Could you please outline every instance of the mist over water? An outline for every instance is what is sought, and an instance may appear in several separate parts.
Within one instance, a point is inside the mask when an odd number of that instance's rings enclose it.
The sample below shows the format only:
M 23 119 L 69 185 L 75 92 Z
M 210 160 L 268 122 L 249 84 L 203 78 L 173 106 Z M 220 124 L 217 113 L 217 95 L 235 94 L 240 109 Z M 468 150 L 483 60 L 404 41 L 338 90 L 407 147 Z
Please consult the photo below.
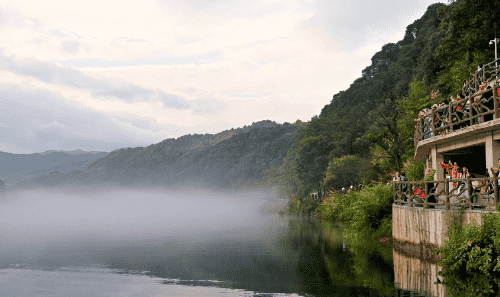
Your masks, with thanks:
M 91 265 L 96 263 L 95 258 L 107 254 L 123 253 L 134 246 L 138 249 L 154 248 L 162 250 L 165 256 L 176 255 L 191 250 L 199 250 L 201 243 L 219 238 L 236 237 L 245 236 L 247 241 L 253 234 L 260 236 L 266 215 L 261 208 L 274 200 L 268 193 L 260 192 L 219 193 L 206 190 L 167 191 L 163 190 L 116 190 L 80 192 L 36 190 L 14 192 L 0 199 L 0 236 L 2 243 L 0 247 L 0 267 L 14 263 L 26 262 L 32 265 L 55 266 L 66 264 L 77 265 Z
M 262 207 L 276 200 L 267 192 L 216 192 L 205 190 L 168 191 L 164 190 L 131 190 L 117 189 L 113 190 L 81 192 L 35 190 L 12 192 L 0 199 L 0 236 L 8 247 L 22 248 L 27 245 L 38 246 L 49 246 L 54 242 L 58 244 L 62 241 L 67 244 L 88 241 L 99 241 L 103 242 L 127 240 L 131 241 L 148 240 L 155 241 L 171 237 L 180 237 L 196 241 L 212 236 L 221 236 L 227 233 L 235 235 L 243 230 L 246 234 L 250 231 L 258 229 L 262 222 L 263 214 Z M 5 244 L 0 249 L 5 250 Z

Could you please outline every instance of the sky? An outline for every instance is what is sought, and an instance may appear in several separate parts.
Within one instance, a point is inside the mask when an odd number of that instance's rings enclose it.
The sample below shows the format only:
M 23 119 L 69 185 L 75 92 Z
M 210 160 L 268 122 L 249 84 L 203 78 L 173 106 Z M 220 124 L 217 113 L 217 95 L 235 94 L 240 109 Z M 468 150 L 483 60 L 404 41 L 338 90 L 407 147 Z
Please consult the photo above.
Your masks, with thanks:
M 382 1 L 340 0 L 256 0 L 252 1 L 230 0 L 209 1 L 205 0 L 79 1 L 45 1 L 0 0 L 0 151 L 18 154 L 25 154 L 54 150 L 112 151 L 119 148 L 145 146 L 189 134 L 212 134 L 269 119 L 279 123 L 311 120 L 340 91 L 347 89 L 371 62 L 371 58 L 384 44 L 401 40 L 407 26 L 424 14 L 428 6 L 439 1 L 421 0 L 410 1 L 392 0 Z

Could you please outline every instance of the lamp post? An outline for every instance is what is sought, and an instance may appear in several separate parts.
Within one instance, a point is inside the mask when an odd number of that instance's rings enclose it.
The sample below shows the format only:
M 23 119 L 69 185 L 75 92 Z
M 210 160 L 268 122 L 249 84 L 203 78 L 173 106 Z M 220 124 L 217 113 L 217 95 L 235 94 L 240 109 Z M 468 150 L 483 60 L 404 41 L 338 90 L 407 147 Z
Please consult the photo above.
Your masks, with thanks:
M 495 46 L 495 60 L 497 60 L 497 44 L 498 40 L 496 37 L 494 40 L 490 40 L 489 45 L 492 45 L 494 42 Z M 498 67 L 497 62 L 495 62 L 495 67 Z

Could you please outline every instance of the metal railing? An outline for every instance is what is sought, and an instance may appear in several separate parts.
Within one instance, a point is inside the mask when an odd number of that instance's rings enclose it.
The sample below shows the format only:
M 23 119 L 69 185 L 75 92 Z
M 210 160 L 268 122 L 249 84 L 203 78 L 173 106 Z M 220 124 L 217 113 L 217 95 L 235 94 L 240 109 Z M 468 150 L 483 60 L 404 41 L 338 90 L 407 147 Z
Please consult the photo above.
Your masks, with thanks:
M 455 208 L 476 209 L 483 209 L 487 211 L 496 211 L 499 200 L 499 194 L 498 175 L 493 177 L 456 179 L 450 179 L 431 181 L 421 181 L 393 182 L 393 194 L 394 204 L 401 205 L 406 205 L 409 207 L 414 207 L 418 206 L 426 208 L 444 207 L 446 209 Z
M 416 148 L 419 141 L 425 140 L 437 135 L 442 135 L 478 124 L 490 121 L 494 119 L 500 118 L 500 102 L 499 85 L 500 81 L 498 77 L 500 71 L 500 67 L 495 67 L 495 62 L 500 61 L 500 58 L 490 63 L 486 64 L 478 71 L 472 74 L 472 79 L 465 82 L 461 92 L 466 98 L 451 102 L 447 105 L 442 106 L 438 108 L 431 108 L 427 115 L 422 116 L 416 119 L 415 133 L 414 138 Z M 483 82 L 487 83 L 486 88 L 480 89 Z

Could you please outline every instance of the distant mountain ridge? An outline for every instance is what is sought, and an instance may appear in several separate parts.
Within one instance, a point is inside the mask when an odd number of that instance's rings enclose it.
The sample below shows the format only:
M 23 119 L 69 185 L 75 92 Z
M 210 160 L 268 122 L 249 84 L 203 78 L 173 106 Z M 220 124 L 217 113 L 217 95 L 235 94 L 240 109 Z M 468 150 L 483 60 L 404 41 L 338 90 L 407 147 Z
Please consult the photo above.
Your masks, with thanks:
M 79 150 L 70 153 L 62 151 L 47 151 L 43 153 L 25 154 L 16 154 L 0 152 L 0 180 L 4 180 L 8 187 L 21 182 L 46 175 L 51 172 L 57 171 L 63 174 L 78 170 L 85 170 L 88 165 L 97 159 L 106 156 L 108 152 L 86 152 Z
M 301 126 L 287 123 L 279 124 L 267 119 L 242 128 L 226 130 L 216 134 L 203 134 L 185 135 L 175 139 L 166 139 L 158 143 L 146 147 L 124 148 L 113 151 L 101 158 L 96 159 L 83 170 L 75 170 L 65 173 L 56 171 L 18 183 L 16 187 L 59 186 L 67 185 L 82 186 L 99 184 L 120 185 L 155 185 L 168 186 L 186 184 L 199 184 L 214 187 L 229 187 L 253 183 L 261 181 L 265 170 L 281 164 L 288 148 L 293 141 Z
M 65 153 L 71 155 L 90 154 L 97 154 L 102 153 L 106 153 L 108 152 L 94 151 L 84 151 L 80 149 L 76 149 L 78 150 L 67 151 L 59 150 L 49 150 L 39 153 L 41 155 L 45 155 L 50 154 L 55 152 L 58 153 Z

